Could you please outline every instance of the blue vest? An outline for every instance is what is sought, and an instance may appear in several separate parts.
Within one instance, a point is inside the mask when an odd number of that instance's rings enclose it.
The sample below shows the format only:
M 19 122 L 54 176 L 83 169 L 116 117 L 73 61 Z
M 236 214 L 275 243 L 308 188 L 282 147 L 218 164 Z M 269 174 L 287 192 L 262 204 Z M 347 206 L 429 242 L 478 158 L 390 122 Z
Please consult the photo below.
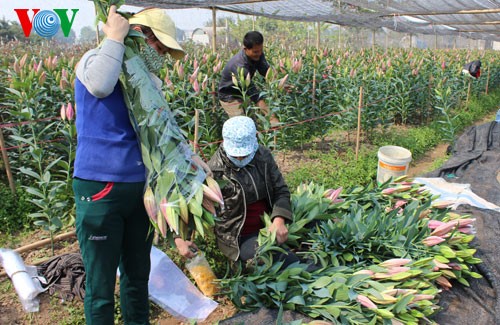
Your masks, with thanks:
M 92 95 L 76 77 L 75 82 L 76 121 L 77 139 L 76 157 L 74 164 L 74 176 L 82 179 L 109 182 L 138 182 L 145 181 L 146 175 L 145 167 L 143 163 L 139 143 L 129 118 L 128 110 L 123 97 L 121 86 L 118 82 L 110 95 L 104 98 L 98 98 Z

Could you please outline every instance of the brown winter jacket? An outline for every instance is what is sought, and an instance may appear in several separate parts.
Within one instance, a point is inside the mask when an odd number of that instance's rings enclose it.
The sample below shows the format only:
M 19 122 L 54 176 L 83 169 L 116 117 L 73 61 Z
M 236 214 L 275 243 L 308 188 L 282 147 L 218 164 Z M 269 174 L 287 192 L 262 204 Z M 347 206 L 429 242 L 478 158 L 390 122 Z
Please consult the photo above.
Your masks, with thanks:
M 239 257 L 240 252 L 238 243 L 238 239 L 246 217 L 246 208 L 248 204 L 265 199 L 270 207 L 272 207 L 271 219 L 280 216 L 291 222 L 292 218 L 290 196 L 290 192 L 278 167 L 269 149 L 264 146 L 260 146 L 253 160 L 243 168 L 235 167 L 227 157 L 221 145 L 208 163 L 216 180 L 220 183 L 226 209 L 218 212 L 215 228 L 215 232 L 219 249 L 232 261 L 236 261 Z

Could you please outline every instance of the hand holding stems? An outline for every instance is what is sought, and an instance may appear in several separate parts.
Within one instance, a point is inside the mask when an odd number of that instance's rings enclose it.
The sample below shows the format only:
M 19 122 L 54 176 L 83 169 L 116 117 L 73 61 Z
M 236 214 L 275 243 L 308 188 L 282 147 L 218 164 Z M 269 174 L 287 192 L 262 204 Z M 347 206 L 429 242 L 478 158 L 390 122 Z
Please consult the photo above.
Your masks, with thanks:
M 285 224 L 285 219 L 282 217 L 276 216 L 273 220 L 271 226 L 269 227 L 269 231 L 272 232 L 276 232 L 276 239 L 278 244 L 281 244 L 285 242 L 288 238 L 288 230 Z
M 181 255 L 187 258 L 193 258 L 197 255 L 195 253 L 198 249 L 198 247 L 193 242 L 186 240 L 181 239 L 183 238 L 177 237 L 179 238 L 175 238 L 175 243 L 178 250 Z
M 106 24 L 105 23 L 103 27 L 103 31 L 107 38 L 118 42 L 123 43 L 126 36 L 127 36 L 129 29 L 129 24 L 128 20 L 121 15 L 122 14 L 117 13 L 117 8 L 114 4 L 110 8 Z

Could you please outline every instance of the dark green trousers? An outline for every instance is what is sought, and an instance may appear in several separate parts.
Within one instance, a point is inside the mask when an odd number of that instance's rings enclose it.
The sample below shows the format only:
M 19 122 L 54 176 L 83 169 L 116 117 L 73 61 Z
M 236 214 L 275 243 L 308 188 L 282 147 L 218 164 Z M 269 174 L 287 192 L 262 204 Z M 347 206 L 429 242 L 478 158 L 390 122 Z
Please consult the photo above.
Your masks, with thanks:
M 122 318 L 125 324 L 149 324 L 148 282 L 150 269 L 150 256 L 153 234 L 149 231 L 150 223 L 144 207 L 143 198 L 144 183 L 110 183 L 84 180 L 75 178 L 73 183 L 76 205 L 76 227 L 77 235 L 86 273 L 86 289 L 84 303 L 85 316 L 87 324 L 114 324 L 114 292 L 116 281 L 116 273 L 118 266 L 120 270 L 120 298 Z

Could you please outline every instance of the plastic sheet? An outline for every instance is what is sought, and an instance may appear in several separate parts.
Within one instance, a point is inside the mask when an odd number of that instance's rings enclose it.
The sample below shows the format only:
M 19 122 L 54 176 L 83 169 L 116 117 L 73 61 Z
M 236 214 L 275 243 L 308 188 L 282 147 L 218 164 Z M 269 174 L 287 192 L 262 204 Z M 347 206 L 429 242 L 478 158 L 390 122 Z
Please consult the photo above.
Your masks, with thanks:
M 169 257 L 157 248 L 153 247 L 151 253 L 151 268 L 149 284 L 149 291 L 150 299 L 165 310 L 178 319 L 202 321 L 206 319 L 209 315 L 218 305 L 215 301 L 203 295 Z
M 28 312 L 39 312 L 39 305 L 38 294 L 44 291 L 41 286 L 38 280 L 34 281 L 31 274 L 29 274 L 29 270 L 25 265 L 20 255 L 15 251 L 8 249 L 0 248 L 0 263 L 1 263 L 12 282 L 25 311 Z

